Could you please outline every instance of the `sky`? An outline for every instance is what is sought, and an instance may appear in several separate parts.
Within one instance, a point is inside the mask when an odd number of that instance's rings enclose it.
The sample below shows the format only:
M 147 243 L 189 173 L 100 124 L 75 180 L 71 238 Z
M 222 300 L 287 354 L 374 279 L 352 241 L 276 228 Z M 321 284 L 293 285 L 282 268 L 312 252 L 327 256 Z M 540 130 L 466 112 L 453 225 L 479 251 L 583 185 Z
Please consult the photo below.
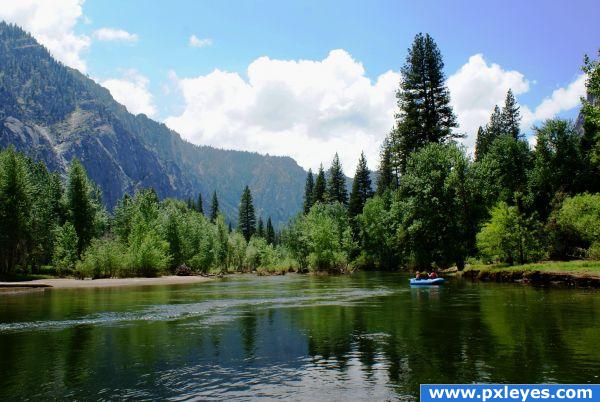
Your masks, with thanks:
M 535 142 L 532 127 L 551 117 L 575 118 L 586 86 L 580 67 L 585 53 L 595 57 L 600 46 L 600 7 L 596 1 L 440 1 L 335 1 L 189 0 L 154 1 L 74 0 L 0 0 L 0 19 L 16 23 L 32 33 L 60 61 L 83 72 L 103 86 L 132 113 L 143 113 L 166 124 L 191 143 L 293 157 L 304 168 L 328 167 L 334 153 L 338 152 L 346 173 L 352 177 L 360 153 L 364 151 L 371 169 L 377 168 L 380 143 L 393 126 L 396 107 L 395 93 L 401 78 L 399 73 L 415 34 L 422 32 L 431 34 L 443 55 L 451 102 L 460 124 L 457 131 L 467 135 L 461 142 L 472 153 L 477 127 L 486 123 L 495 104 L 502 104 L 507 90 L 512 87 L 521 108 L 522 128 L 533 146 Z

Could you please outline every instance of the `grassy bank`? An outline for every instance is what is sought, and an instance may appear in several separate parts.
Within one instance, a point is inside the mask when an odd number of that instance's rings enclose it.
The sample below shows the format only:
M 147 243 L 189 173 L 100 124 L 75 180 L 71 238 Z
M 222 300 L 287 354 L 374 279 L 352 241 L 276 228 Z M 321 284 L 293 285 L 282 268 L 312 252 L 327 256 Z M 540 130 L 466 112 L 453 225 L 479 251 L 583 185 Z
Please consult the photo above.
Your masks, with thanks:
M 580 260 L 576 261 L 557 262 L 553 261 L 521 265 L 514 266 L 502 265 L 469 265 L 462 273 L 463 276 L 474 280 L 490 280 L 500 282 L 521 282 L 537 284 L 545 284 L 560 283 L 570 285 L 600 287 L 600 261 L 587 261 Z

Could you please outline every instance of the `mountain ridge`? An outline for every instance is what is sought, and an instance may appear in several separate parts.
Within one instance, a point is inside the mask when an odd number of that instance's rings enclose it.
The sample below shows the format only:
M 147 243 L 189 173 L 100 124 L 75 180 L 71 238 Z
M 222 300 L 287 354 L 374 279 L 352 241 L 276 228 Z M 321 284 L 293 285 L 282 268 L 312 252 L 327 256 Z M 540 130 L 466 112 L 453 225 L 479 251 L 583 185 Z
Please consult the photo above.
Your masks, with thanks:
M 105 204 L 111 209 L 123 195 L 145 187 L 153 187 L 160 197 L 195 198 L 201 193 L 207 207 L 213 191 L 217 191 L 222 209 L 229 221 L 235 223 L 237 219 L 237 205 L 245 185 L 250 185 L 258 214 L 265 219 L 270 216 L 276 226 L 280 226 L 301 209 L 306 171 L 289 156 L 263 155 L 246 151 L 226 150 L 203 145 L 191 144 L 165 125 L 142 114 L 132 115 L 125 107 L 114 100 L 109 91 L 78 71 L 63 65 L 57 61 L 29 34 L 17 26 L 0 21 L 0 146 L 6 147 L 10 145 L 36 159 L 45 161 L 50 170 L 64 173 L 68 162 L 75 157 L 81 160 L 91 178 L 100 186 Z

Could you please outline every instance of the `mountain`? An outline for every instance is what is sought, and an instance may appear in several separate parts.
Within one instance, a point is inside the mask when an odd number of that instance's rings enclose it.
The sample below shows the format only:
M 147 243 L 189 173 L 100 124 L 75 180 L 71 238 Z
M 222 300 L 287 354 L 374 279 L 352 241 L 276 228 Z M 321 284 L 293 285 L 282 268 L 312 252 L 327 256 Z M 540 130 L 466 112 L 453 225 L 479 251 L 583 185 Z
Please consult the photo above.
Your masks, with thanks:
M 184 140 L 174 131 L 144 115 L 133 115 L 112 98 L 109 91 L 78 71 L 65 66 L 53 59 L 46 49 L 30 35 L 17 26 L 0 21 L 0 147 L 12 146 L 36 159 L 43 160 L 51 170 L 64 173 L 69 161 L 75 157 L 81 160 L 91 179 L 101 187 L 104 202 L 110 210 L 125 193 L 133 193 L 136 189 L 153 187 L 160 197 L 195 198 L 202 193 L 206 211 L 213 191 L 217 191 L 221 207 L 230 222 L 236 223 L 238 203 L 245 185 L 249 185 L 252 191 L 257 213 L 265 218 L 271 216 L 274 224 L 280 226 L 301 209 L 306 172 L 291 158 L 228 150 L 222 150 L 207 146 L 196 146 Z

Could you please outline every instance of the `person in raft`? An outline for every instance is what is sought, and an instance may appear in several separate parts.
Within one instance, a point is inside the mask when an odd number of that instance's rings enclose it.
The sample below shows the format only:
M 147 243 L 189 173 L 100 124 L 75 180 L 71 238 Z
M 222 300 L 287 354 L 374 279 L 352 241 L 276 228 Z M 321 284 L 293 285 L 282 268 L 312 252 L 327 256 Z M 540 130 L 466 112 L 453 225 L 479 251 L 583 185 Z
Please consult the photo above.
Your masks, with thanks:
M 427 273 L 425 271 L 421 273 L 422 272 L 416 271 L 415 278 L 418 280 L 423 279 L 427 279 L 428 277 Z
M 434 279 L 438 278 L 438 276 L 436 272 L 434 271 L 432 271 L 428 276 L 429 279 Z

